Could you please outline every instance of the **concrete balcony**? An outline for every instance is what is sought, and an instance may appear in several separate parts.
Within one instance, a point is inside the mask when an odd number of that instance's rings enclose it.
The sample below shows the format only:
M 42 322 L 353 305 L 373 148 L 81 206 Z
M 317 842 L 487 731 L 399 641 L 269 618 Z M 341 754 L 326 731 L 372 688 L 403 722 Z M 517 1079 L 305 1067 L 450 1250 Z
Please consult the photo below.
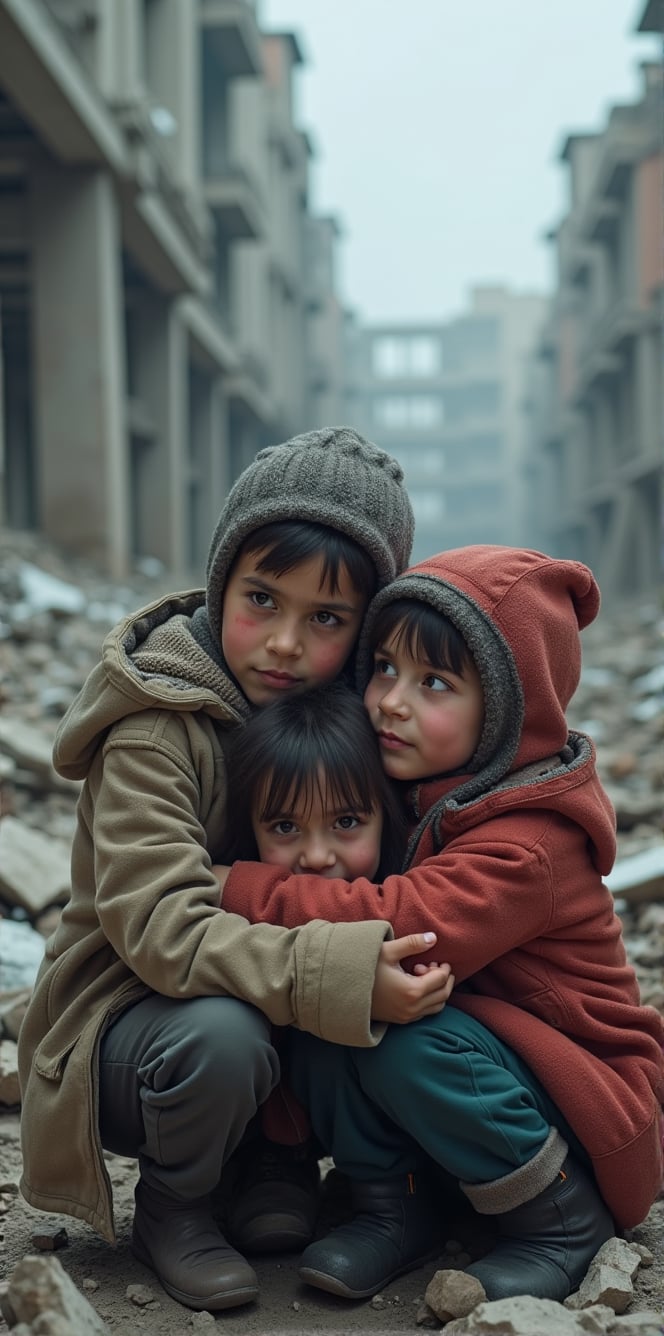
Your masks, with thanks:
M 576 385 L 572 397 L 573 404 L 577 406 L 582 405 L 588 398 L 590 393 L 597 385 L 606 380 L 614 378 L 620 373 L 622 365 L 621 358 L 615 353 L 595 347 L 589 349 L 586 354 L 581 356 L 578 366 Z
M 591 197 L 587 204 L 580 222 L 580 234 L 584 239 L 605 244 L 613 239 L 617 231 L 622 210 L 618 200 L 604 197 L 596 194 Z
M 250 172 L 238 165 L 229 164 L 226 168 L 219 168 L 215 176 L 207 178 L 204 184 L 204 193 L 206 202 L 230 240 L 264 238 L 266 231 L 266 220 L 258 188 Z
M 121 177 L 131 169 L 125 136 L 66 39 L 61 26 L 37 0 L 3 0 L 0 10 L 0 86 L 39 140 L 63 163 L 107 166 Z
M 248 0 L 199 0 L 199 26 L 205 37 L 205 41 L 219 66 L 229 78 L 261 74 L 262 66 L 261 36 L 256 19 L 255 6 Z
M 643 103 L 633 107 L 622 107 L 614 108 L 606 131 L 602 138 L 594 186 L 595 193 L 614 200 L 623 197 L 629 176 L 636 164 L 651 152 L 657 151 L 661 146 L 661 126 L 658 114 L 651 117 Z
M 636 338 L 650 323 L 654 323 L 656 316 L 655 311 L 649 318 L 649 313 L 638 309 L 627 301 L 622 299 L 615 302 L 598 316 L 588 330 L 587 339 L 588 350 L 594 349 L 611 353 L 630 340 Z M 581 351 L 582 357 L 586 349 L 582 345 Z
M 584 286 L 589 278 L 595 253 L 594 247 L 581 239 L 576 215 L 568 215 L 559 226 L 557 233 L 558 265 L 561 284 L 576 287 Z

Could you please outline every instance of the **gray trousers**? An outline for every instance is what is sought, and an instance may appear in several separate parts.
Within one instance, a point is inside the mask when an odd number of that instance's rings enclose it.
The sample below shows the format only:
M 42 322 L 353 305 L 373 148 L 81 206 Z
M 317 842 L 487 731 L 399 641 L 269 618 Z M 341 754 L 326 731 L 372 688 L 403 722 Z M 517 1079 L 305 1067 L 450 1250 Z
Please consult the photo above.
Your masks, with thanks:
M 279 1058 L 271 1042 L 271 1024 L 258 1009 L 230 997 L 206 997 L 178 1000 L 154 994 L 121 1013 L 103 1036 L 100 1049 L 99 1118 L 102 1145 L 107 1150 L 138 1159 L 141 1177 L 150 1185 L 185 1201 L 207 1196 L 218 1184 L 224 1164 L 240 1143 L 254 1115 L 280 1078 Z

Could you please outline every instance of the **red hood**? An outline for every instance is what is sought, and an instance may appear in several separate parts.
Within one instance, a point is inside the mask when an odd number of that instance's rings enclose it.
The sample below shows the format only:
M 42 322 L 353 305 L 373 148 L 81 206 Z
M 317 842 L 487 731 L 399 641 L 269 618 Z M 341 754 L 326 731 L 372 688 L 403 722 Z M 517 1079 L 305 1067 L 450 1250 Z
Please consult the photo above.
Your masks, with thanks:
M 537 551 L 479 544 L 444 552 L 410 568 L 377 596 L 368 612 L 365 651 L 374 609 L 401 597 L 412 597 L 431 604 L 454 622 L 468 643 L 482 677 L 487 715 L 484 737 L 474 770 L 484 770 L 490 761 L 493 781 L 503 774 L 560 751 L 566 743 L 568 729 L 565 712 L 579 681 L 581 661 L 580 630 L 594 620 L 601 604 L 598 587 L 590 570 L 580 562 L 555 559 Z

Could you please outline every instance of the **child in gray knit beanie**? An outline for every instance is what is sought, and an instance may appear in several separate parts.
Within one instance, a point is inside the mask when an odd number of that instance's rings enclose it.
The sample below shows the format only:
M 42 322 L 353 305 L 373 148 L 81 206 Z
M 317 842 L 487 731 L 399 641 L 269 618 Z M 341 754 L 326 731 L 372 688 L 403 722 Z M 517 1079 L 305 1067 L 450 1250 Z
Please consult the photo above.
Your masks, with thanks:
M 408 565 L 413 540 L 414 518 L 398 461 L 350 428 L 343 426 L 312 431 L 261 451 L 233 486 L 212 536 L 207 565 L 207 613 L 212 636 L 219 640 L 222 595 L 230 566 L 245 537 L 260 527 L 276 521 L 295 521 L 325 526 L 350 538 L 370 557 L 376 576 L 376 589 L 381 588 Z
M 374 1025 L 415 1019 L 446 999 L 447 973 L 415 980 L 399 968 L 400 959 L 427 948 L 422 934 L 394 942 L 389 923 L 306 923 L 294 930 L 249 925 L 243 915 L 223 912 L 213 867 L 227 840 L 227 795 L 234 778 L 226 756 L 231 733 L 268 700 L 337 678 L 353 653 L 368 599 L 407 564 L 413 533 L 413 517 L 398 463 L 348 427 L 316 431 L 261 452 L 228 496 L 211 545 L 206 588 L 170 594 L 127 617 L 106 636 L 101 657 L 59 725 L 53 754 L 57 772 L 82 783 L 71 858 L 71 895 L 51 940 L 20 1031 L 24 1197 L 39 1209 L 77 1216 L 113 1242 L 112 1188 L 104 1166 L 104 1150 L 119 1151 L 139 1161 L 131 1248 L 178 1302 L 196 1310 L 218 1311 L 256 1299 L 258 1277 L 235 1245 L 222 1235 L 212 1206 L 223 1166 L 256 1130 L 256 1113 L 280 1082 L 280 1060 L 271 1028 L 296 1026 L 336 1042 L 370 1046 L 378 1040 Z M 314 1154 L 253 1179 L 249 1246 L 287 1249 L 307 1241 L 313 1231 L 319 1168 Z M 250 1164 L 261 1165 L 253 1142 Z

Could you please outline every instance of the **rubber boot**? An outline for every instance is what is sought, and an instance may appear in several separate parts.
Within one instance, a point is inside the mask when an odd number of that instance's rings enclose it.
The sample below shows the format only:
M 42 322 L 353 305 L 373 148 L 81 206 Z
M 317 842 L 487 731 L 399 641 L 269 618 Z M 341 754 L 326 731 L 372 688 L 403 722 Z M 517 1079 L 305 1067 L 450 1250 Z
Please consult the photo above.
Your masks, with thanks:
M 314 1236 L 320 1198 L 320 1174 L 317 1157 L 311 1145 L 293 1147 L 260 1143 L 250 1158 L 246 1157 L 237 1175 L 227 1207 L 226 1221 L 229 1237 L 240 1250 L 253 1254 L 300 1251 L 310 1243 Z
M 592 1260 L 604 1242 L 615 1234 L 614 1224 L 592 1177 L 571 1155 L 567 1155 L 553 1182 L 531 1200 L 498 1216 L 499 1242 L 487 1255 L 464 1269 L 482 1282 L 489 1301 L 524 1295 L 562 1302 L 579 1287 Z M 464 1184 L 464 1190 L 478 1210 L 482 1209 L 469 1186 Z M 480 1191 L 499 1186 L 482 1184 Z
M 255 1300 L 259 1294 L 256 1274 L 243 1257 L 228 1244 L 214 1222 L 208 1198 L 191 1201 L 182 1201 L 152 1187 L 140 1179 L 135 1190 L 135 1210 L 132 1239 L 132 1250 L 139 1261 L 153 1270 L 169 1295 L 190 1309 L 215 1311 L 242 1305 Z
M 374 1295 L 398 1276 L 417 1267 L 436 1254 L 440 1245 L 438 1215 L 429 1196 L 417 1191 L 415 1174 L 406 1174 L 398 1178 L 371 1182 L 353 1182 L 352 1190 L 353 1219 L 312 1244 L 303 1253 L 298 1274 L 305 1283 L 347 1299 L 361 1299 Z

